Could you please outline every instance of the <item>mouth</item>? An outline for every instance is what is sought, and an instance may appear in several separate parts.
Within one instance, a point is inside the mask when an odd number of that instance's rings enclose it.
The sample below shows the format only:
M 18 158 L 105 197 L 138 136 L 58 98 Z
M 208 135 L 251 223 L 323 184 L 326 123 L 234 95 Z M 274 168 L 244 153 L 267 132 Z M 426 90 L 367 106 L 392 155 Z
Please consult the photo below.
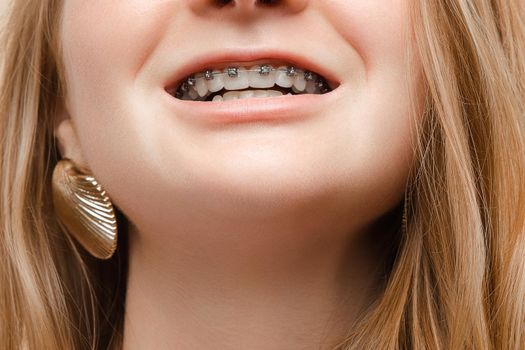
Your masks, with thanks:
M 336 89 L 339 83 L 328 80 L 320 74 L 316 72 L 289 62 L 271 62 L 271 60 L 264 61 L 259 64 L 249 63 L 224 64 L 213 67 L 207 67 L 193 73 L 174 83 L 167 86 L 165 90 L 176 99 L 203 102 L 221 102 L 233 100 L 255 98 L 265 98 L 285 95 L 290 96 L 308 94 L 321 95 Z

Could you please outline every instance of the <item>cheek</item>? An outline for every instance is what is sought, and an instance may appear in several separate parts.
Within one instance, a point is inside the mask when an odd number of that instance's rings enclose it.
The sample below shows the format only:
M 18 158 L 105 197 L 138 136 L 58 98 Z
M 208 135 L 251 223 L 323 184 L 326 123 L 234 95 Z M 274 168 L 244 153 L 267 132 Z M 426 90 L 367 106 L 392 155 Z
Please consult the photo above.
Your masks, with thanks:
M 61 26 L 61 41 L 67 87 L 67 107 L 76 129 L 82 132 L 77 132 L 85 159 L 95 173 L 111 177 L 111 172 L 105 174 L 108 164 L 113 164 L 116 156 L 131 167 L 139 159 L 124 151 L 131 142 L 140 138 L 140 130 L 130 130 L 129 126 L 139 118 L 139 112 L 131 113 L 130 110 L 135 103 L 137 74 L 141 69 L 150 53 L 155 49 L 169 22 L 170 16 L 179 2 L 160 0 L 135 0 L 117 1 L 95 0 L 71 0 L 65 1 Z
M 402 65 L 403 51 L 406 45 L 404 34 L 408 28 L 407 6 L 409 0 L 389 0 L 379 1 L 357 0 L 333 0 L 324 2 L 322 6 L 325 14 L 336 28 L 341 36 L 355 49 L 362 59 L 367 70 L 372 72 L 378 65 L 394 61 Z
M 369 193 L 369 199 L 377 203 L 384 201 L 396 202 L 402 195 L 409 168 L 413 164 L 416 121 L 411 118 L 411 97 L 418 98 L 414 106 L 418 111 L 422 97 L 417 94 L 421 77 L 419 64 L 416 57 L 408 57 L 411 42 L 407 34 L 409 30 L 408 0 L 391 0 L 379 1 L 357 0 L 334 0 L 324 2 L 320 5 L 325 15 L 341 37 L 356 53 L 361 61 L 359 67 L 353 67 L 357 71 L 361 71 L 360 78 L 350 77 L 347 86 L 349 98 L 341 108 L 345 110 L 345 130 L 340 134 L 347 139 L 341 141 L 341 146 L 352 144 L 344 153 L 345 159 L 340 162 L 354 165 L 353 180 L 358 179 L 362 182 L 357 187 L 364 189 L 362 193 Z
M 66 69 L 66 79 L 68 83 L 68 107 L 77 126 L 83 130 L 82 136 L 86 143 L 97 135 L 90 135 L 90 126 L 95 124 L 101 127 L 110 126 L 109 121 L 100 114 L 101 109 L 107 114 L 112 108 L 117 116 L 119 111 L 114 101 L 121 101 L 129 95 L 124 92 L 132 86 L 137 75 L 148 56 L 154 49 L 164 31 L 170 11 L 174 11 L 173 1 L 147 1 L 143 0 L 111 1 L 94 0 L 90 1 L 72 0 L 65 2 L 61 30 L 61 39 L 63 47 L 63 57 Z
M 65 2 L 61 30 L 61 35 L 66 57 L 71 65 L 75 66 L 76 73 L 93 76 L 92 81 L 97 76 L 103 78 L 109 74 L 116 75 L 124 69 L 126 73 L 134 73 L 139 70 L 149 53 L 153 50 L 164 30 L 171 11 L 175 11 L 173 2 L 163 1 L 128 0 L 124 2 L 118 1 L 89 1 L 74 0 Z
M 336 0 L 327 2 L 326 12 L 344 39 L 356 52 L 361 59 L 361 67 L 364 77 L 361 85 L 356 89 L 359 95 L 349 108 L 356 111 L 355 130 L 359 130 L 359 134 L 364 145 L 368 145 L 372 149 L 383 149 L 381 155 L 386 156 L 390 153 L 394 155 L 413 152 L 405 145 L 412 137 L 409 131 L 411 126 L 409 118 L 411 97 L 416 97 L 420 80 L 420 67 L 416 56 L 408 57 L 415 52 L 410 48 L 411 43 L 408 12 L 409 0 L 389 0 L 379 1 L 357 0 Z M 352 79 L 349 84 L 355 84 Z

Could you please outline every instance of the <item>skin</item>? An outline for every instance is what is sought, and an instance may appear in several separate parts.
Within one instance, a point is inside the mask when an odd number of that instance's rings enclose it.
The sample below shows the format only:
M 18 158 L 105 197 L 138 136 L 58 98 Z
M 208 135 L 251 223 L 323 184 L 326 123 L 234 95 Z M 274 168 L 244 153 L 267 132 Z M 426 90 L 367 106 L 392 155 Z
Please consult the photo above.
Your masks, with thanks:
M 402 202 L 413 153 L 411 144 L 414 140 L 407 82 L 419 83 L 418 66 L 407 64 L 405 53 L 411 42 L 406 39 L 407 20 L 405 0 L 286 0 L 271 6 L 257 5 L 249 1 L 237 1 L 221 8 L 203 0 L 139 0 L 117 1 L 95 0 L 65 0 L 61 36 L 68 94 L 56 119 L 56 134 L 62 156 L 72 158 L 79 166 L 94 174 L 130 223 L 129 236 L 129 269 L 124 330 L 124 349 L 328 349 L 339 341 L 362 310 L 379 296 L 383 284 L 386 250 L 382 247 L 396 223 L 383 218 Z M 186 62 L 190 56 L 225 47 L 280 47 L 315 57 L 317 61 L 330 66 L 340 82 L 337 99 L 318 116 L 295 123 L 231 125 L 212 129 L 192 124 L 169 108 L 163 84 L 177 62 Z

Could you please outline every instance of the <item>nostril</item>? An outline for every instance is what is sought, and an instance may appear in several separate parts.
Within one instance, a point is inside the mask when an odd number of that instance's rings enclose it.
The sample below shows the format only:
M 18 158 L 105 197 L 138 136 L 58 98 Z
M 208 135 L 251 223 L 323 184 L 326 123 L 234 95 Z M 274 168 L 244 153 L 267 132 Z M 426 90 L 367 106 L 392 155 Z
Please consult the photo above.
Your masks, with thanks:
M 264 9 L 273 10 L 279 9 L 279 11 L 289 14 L 294 14 L 303 11 L 307 6 L 310 0 L 186 0 L 191 10 L 200 15 L 207 14 L 211 11 L 226 10 L 236 11 L 236 13 L 241 15 L 241 19 L 248 19 L 260 11 L 265 12 Z
M 258 3 L 265 5 L 274 5 L 278 3 L 280 1 L 278 0 L 257 0 L 257 4 Z
M 215 5 L 219 6 L 220 7 L 227 5 L 232 1 L 230 0 L 214 0 Z

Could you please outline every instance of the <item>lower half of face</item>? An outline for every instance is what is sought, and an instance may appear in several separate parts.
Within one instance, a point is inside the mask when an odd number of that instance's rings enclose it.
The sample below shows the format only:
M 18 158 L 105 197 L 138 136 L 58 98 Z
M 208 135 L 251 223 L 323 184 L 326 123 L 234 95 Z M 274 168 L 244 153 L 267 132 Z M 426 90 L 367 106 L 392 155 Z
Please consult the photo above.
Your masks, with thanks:
M 86 161 L 115 203 L 136 225 L 158 230 L 192 222 L 226 222 L 241 221 L 263 224 L 277 218 L 294 222 L 299 217 L 322 217 L 364 225 L 392 208 L 401 200 L 413 154 L 413 124 L 410 115 L 410 82 L 417 82 L 416 70 L 407 63 L 406 50 L 410 44 L 405 38 L 407 28 L 406 3 L 401 0 L 390 0 L 379 3 L 362 0 L 301 1 L 265 8 L 208 7 L 197 1 L 162 1 L 140 0 L 118 2 L 70 0 L 65 2 L 61 34 L 68 87 L 68 111 L 74 122 Z M 257 108 L 275 108 L 278 98 L 283 115 L 294 117 L 240 122 L 217 123 L 206 104 L 217 106 L 220 102 L 178 100 L 166 91 L 166 80 L 181 66 L 190 64 L 193 57 L 205 57 L 208 52 L 254 50 L 263 47 L 270 61 L 272 49 L 308 57 L 319 66 L 323 65 L 337 84 L 333 90 L 319 96 L 283 96 L 268 98 L 265 106 L 258 101 Z M 241 118 L 252 100 L 246 99 L 232 106 L 232 113 Z M 300 105 L 291 100 L 302 98 Z

